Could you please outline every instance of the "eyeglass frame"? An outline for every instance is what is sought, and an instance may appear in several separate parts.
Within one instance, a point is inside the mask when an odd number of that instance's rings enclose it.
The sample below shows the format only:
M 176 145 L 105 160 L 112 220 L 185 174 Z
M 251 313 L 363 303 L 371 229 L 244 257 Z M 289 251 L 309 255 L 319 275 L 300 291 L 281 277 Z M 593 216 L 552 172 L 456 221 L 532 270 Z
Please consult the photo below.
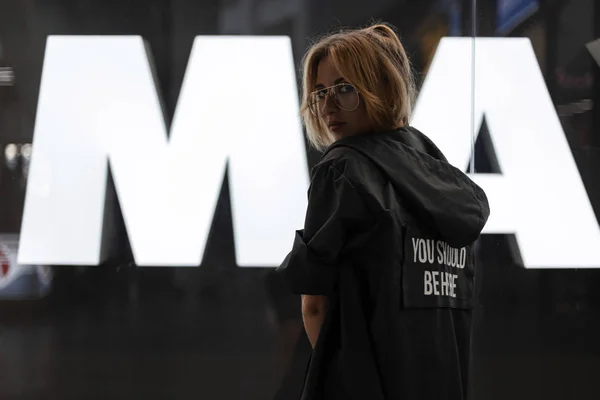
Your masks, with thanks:
M 340 82 L 340 83 L 327 87 L 319 89 L 314 91 L 309 94 L 309 100 L 315 93 L 325 91 L 325 100 L 328 96 L 337 107 L 344 111 L 348 111 L 350 112 L 356 110 L 360 105 L 360 92 L 353 84 L 346 82 Z M 357 95 L 358 101 L 356 107 L 350 109 L 346 109 L 340 106 L 336 100 L 335 101 L 335 96 L 331 96 L 331 90 L 334 88 L 341 86 L 351 86 Z M 310 102 L 309 105 L 309 109 L 313 115 L 318 118 L 323 116 L 321 112 L 320 115 L 314 115 L 316 114 Z

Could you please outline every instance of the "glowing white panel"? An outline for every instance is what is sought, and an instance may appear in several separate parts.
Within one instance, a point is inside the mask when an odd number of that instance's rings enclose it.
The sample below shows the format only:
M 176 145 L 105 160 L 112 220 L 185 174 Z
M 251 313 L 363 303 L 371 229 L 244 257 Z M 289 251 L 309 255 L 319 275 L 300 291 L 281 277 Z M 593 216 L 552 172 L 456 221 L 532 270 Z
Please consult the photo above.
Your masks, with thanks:
M 475 101 L 475 118 L 478 133 L 484 114 L 502 174 L 475 174 L 472 178 L 483 187 L 489 197 L 491 214 L 484 233 L 515 234 L 523 263 L 527 268 L 600 268 L 600 229 L 582 181 L 529 40 L 525 38 L 476 38 Z M 471 38 L 444 38 L 440 43 L 419 97 L 412 124 L 427 133 L 447 155 L 451 163 L 461 169 L 467 165 L 471 155 Z
M 586 46 L 588 49 L 590 53 L 598 65 L 600 66 L 600 38 L 586 44 Z
M 52 36 L 48 39 L 41 83 L 19 254 L 19 263 L 72 264 L 95 265 L 103 260 L 102 238 L 108 165 L 112 173 L 136 263 L 140 265 L 198 266 L 201 262 L 226 166 L 229 161 L 230 182 L 237 262 L 241 266 L 277 266 L 291 247 L 290 233 L 302 226 L 306 205 L 308 172 L 298 106 L 296 82 L 290 40 L 284 37 L 197 37 L 194 43 L 168 139 L 160 99 L 156 91 L 156 79 L 142 38 L 134 36 Z

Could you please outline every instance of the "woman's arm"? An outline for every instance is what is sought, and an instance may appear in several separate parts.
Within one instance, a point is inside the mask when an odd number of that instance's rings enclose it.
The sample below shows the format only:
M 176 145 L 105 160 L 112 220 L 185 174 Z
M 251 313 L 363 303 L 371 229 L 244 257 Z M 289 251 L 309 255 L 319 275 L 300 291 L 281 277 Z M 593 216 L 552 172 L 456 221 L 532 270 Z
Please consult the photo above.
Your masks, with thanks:
M 313 349 L 315 348 L 319 335 L 324 320 L 327 304 L 327 297 L 318 295 L 302 295 L 302 312 L 304 327 Z
M 358 232 L 366 236 L 376 225 L 376 219 L 366 207 L 360 195 L 345 175 L 333 165 L 320 165 L 313 171 L 305 221 L 303 230 L 296 231 L 293 247 L 277 271 L 284 274 L 285 279 L 293 293 L 302 295 L 302 311 L 304 327 L 314 349 L 324 321 L 330 297 L 335 295 L 337 285 L 339 261 L 347 243 L 355 237 Z
M 368 233 L 376 224 L 375 218 L 366 207 L 361 197 L 347 177 L 333 165 L 323 164 L 314 170 L 309 191 L 308 205 L 303 230 L 296 231 L 292 250 L 278 268 L 278 272 L 283 273 L 286 281 L 293 293 L 305 295 L 330 295 L 335 291 L 338 262 L 348 239 L 352 239 L 357 232 Z

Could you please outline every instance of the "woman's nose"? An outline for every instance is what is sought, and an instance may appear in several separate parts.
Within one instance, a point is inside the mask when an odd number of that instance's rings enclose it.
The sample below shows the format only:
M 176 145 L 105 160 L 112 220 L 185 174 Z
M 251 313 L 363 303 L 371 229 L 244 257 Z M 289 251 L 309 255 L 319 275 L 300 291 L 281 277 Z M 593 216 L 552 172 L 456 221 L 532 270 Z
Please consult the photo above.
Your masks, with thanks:
M 322 111 L 323 115 L 327 115 L 335 112 L 339 109 L 338 108 L 337 104 L 334 102 L 330 93 L 328 93 L 325 98 Z

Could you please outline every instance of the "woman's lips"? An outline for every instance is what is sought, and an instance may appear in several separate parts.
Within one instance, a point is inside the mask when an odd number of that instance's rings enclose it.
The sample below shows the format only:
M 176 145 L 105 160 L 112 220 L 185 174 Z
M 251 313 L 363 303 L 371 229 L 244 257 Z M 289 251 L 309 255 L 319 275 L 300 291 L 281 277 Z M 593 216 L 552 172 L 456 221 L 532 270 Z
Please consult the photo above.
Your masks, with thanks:
M 334 122 L 336 123 L 332 123 L 329 125 L 329 129 L 334 132 L 338 131 L 346 124 L 343 122 Z

